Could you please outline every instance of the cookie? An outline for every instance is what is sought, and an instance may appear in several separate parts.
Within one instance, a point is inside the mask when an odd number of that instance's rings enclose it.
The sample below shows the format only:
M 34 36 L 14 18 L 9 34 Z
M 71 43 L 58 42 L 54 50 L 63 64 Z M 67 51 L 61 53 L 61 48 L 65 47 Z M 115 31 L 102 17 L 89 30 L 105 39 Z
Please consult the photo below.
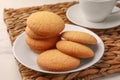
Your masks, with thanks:
M 45 51 L 47 50 L 45 49 L 46 50 L 41 49 L 37 49 L 33 47 L 29 46 L 31 50 L 35 53 L 40 54 Z
M 57 35 L 63 30 L 65 25 L 63 19 L 59 16 L 54 13 L 46 11 L 38 11 L 40 12 L 36 12 L 30 15 L 27 19 L 27 25 L 33 32 L 42 36 L 52 37 Z
M 80 59 L 76 58 L 73 57 L 65 54 L 56 49 L 51 49 L 53 50 L 48 50 L 40 54 L 37 59 L 37 62 L 40 67 L 46 70 L 53 71 L 66 71 L 71 70 L 77 68 L 80 64 Z
M 25 31 L 28 36 L 34 39 L 42 39 L 46 37 L 44 35 L 44 37 L 37 34 L 35 34 L 32 30 L 31 31 L 29 27 L 26 27 Z
M 28 45 L 30 48 L 34 48 L 36 50 L 45 50 L 49 49 L 54 48 L 56 43 L 60 38 L 59 36 L 51 37 L 53 38 L 41 39 L 37 40 L 33 39 L 26 35 L 25 40 Z
M 43 36 L 36 34 L 28 27 L 26 27 L 25 31 L 28 36 L 34 39 L 40 39 L 49 38 L 47 36 Z
M 89 34 L 84 32 L 74 31 L 67 31 L 62 33 L 62 37 L 66 39 L 67 40 L 80 43 L 87 44 L 97 44 L 97 41 L 95 37 Z
M 79 58 L 90 58 L 94 56 L 94 52 L 88 47 L 82 44 L 77 43 L 70 41 L 58 41 L 56 44 L 57 49 L 64 53 L 66 53 L 68 55 Z

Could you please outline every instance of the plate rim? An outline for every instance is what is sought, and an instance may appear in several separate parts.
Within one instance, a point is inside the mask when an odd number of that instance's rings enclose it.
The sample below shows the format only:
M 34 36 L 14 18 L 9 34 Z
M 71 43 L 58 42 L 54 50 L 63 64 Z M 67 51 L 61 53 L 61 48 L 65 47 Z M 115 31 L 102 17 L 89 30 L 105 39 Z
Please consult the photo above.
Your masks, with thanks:
M 81 70 L 75 69 L 68 71 L 59 72 L 51 71 L 43 70 L 45 69 L 39 70 L 35 69 L 30 67 L 22 62 L 16 55 L 15 50 L 15 44 L 16 44 L 18 39 L 26 33 L 24 32 L 20 34 L 16 39 L 13 44 L 12 50 L 13 54 L 18 61 L 22 64 L 28 68 L 32 69 L 33 70 L 45 73 L 58 74 L 63 74 L 70 73 L 74 72 L 81 71 Z M 87 30 L 91 32 L 98 37 L 101 43 L 103 51 L 102 50 L 102 54 L 99 59 L 90 65 L 87 66 L 83 69 L 82 70 L 83 70 L 97 63 L 102 57 L 104 53 L 104 44 L 102 40 L 97 34 L 90 30 L 76 25 L 69 24 L 65 24 L 65 26 L 74 26 L 79 27 L 83 29 Z

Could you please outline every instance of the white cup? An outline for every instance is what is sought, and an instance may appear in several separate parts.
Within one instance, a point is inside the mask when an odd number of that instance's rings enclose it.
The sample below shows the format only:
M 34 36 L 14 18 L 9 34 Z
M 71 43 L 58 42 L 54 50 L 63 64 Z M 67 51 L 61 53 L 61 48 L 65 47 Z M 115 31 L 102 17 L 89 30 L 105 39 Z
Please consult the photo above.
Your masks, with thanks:
M 116 5 L 118 0 L 79 0 L 79 1 L 81 12 L 86 20 L 90 21 L 91 22 L 101 22 L 105 20 L 108 16 L 109 15 L 111 14 L 113 9 Z M 119 12 L 118 10 L 117 12 Z

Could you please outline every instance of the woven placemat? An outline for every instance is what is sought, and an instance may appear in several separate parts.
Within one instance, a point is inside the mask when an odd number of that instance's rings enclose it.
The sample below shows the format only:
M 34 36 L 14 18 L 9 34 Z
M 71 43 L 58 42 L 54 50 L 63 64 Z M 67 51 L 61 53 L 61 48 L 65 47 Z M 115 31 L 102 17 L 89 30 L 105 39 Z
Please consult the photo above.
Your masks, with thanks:
M 35 71 L 28 68 L 24 66 L 18 62 L 19 70 L 23 78 L 23 80 L 91 80 L 98 77 L 104 76 L 118 72 L 120 72 L 120 27 L 116 27 L 118 28 L 114 28 L 105 30 L 92 30 L 101 37 L 104 42 L 105 46 L 105 51 L 104 55 L 100 61 L 96 64 L 82 71 L 68 74 L 63 74 L 59 75 L 55 74 L 47 74 Z M 61 16 L 65 22 L 65 23 L 69 23 L 72 24 L 67 18 L 65 15 L 67 9 L 72 5 L 78 3 L 76 2 L 64 2 L 66 3 L 62 3 L 47 5 L 32 7 L 16 9 L 5 9 L 4 12 L 4 20 L 7 26 L 7 29 L 11 39 L 12 44 L 13 43 L 17 36 L 24 32 L 26 25 L 26 18 L 32 13 L 37 12 L 35 11 L 40 11 L 44 10 L 51 11 Z

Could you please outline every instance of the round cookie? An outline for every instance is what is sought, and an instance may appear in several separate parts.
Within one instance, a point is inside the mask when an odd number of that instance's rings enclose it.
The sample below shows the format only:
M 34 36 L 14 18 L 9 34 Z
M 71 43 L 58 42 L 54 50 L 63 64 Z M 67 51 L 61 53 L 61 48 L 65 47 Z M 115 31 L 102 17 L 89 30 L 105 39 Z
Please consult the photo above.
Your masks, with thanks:
M 40 54 L 46 50 L 39 49 L 36 49 L 32 47 L 29 46 L 32 51 L 38 54 Z
M 26 35 L 25 40 L 29 47 L 36 50 L 45 50 L 49 49 L 54 48 L 57 41 L 61 39 L 60 38 L 59 36 L 51 37 L 53 38 L 43 39 L 37 40 L 33 39 Z
M 53 50 L 48 50 L 40 54 L 37 59 L 37 62 L 39 66 L 46 70 L 53 71 L 66 71 L 71 70 L 77 68 L 80 64 L 80 59 L 76 58 L 73 57 L 65 54 L 56 49 L 51 49 Z
M 43 36 L 42 34 L 42 36 L 34 33 L 29 27 L 26 27 L 25 31 L 28 36 L 34 39 L 38 39 L 49 38 L 47 36 Z
M 82 44 L 77 43 L 70 41 L 58 41 L 56 45 L 57 49 L 66 54 L 74 57 L 81 58 L 90 58 L 94 56 L 94 52 L 88 47 Z
M 74 31 L 67 31 L 62 33 L 62 37 L 66 39 L 67 40 L 75 42 L 77 42 L 85 44 L 97 44 L 97 41 L 95 37 L 89 34 L 84 32 Z
M 54 13 L 46 11 L 40 11 L 35 13 L 34 13 L 29 16 L 27 20 L 27 25 L 33 32 L 42 36 L 52 37 L 53 36 L 57 35 L 63 30 L 65 25 L 64 22 L 61 17 L 57 15 Z

